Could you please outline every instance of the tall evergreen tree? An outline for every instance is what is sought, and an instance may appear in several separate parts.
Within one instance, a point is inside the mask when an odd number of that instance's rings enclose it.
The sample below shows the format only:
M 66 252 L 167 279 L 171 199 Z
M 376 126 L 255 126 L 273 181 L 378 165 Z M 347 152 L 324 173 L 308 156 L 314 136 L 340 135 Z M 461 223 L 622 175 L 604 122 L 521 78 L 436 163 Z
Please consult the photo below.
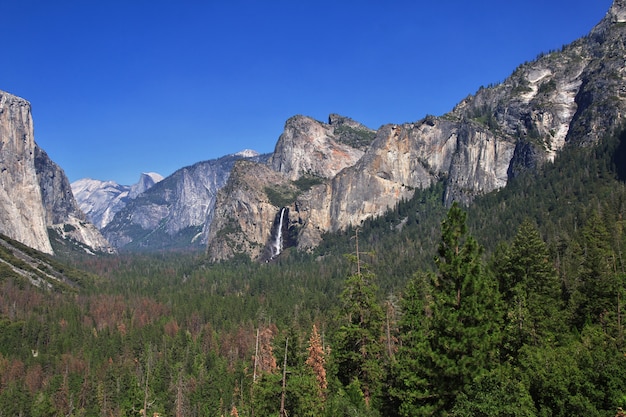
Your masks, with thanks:
M 593 212 L 583 228 L 581 241 L 582 261 L 579 270 L 579 286 L 573 297 L 575 309 L 575 323 L 580 329 L 586 322 L 607 324 L 610 317 L 615 315 L 617 308 L 617 301 L 619 284 L 618 275 L 615 270 L 615 257 L 610 244 L 611 239 L 606 227 L 598 213 Z
M 507 354 L 515 356 L 518 350 L 525 344 L 535 345 L 553 340 L 555 335 L 564 331 L 563 302 L 560 280 L 549 255 L 548 249 L 534 224 L 527 220 L 522 223 L 510 247 L 505 248 L 496 255 L 495 271 L 500 283 L 500 289 L 506 309 L 504 345 Z
M 485 274 L 481 259 L 482 249 L 472 237 L 467 235 L 466 214 L 455 202 L 450 209 L 446 218 L 442 223 L 442 236 L 435 261 L 439 271 L 432 275 L 427 297 L 412 290 L 417 297 L 418 308 L 412 308 L 406 303 L 402 327 L 415 326 L 414 338 L 402 342 L 402 347 L 397 357 L 401 381 L 394 393 L 401 401 L 400 414 L 404 416 L 423 415 L 444 415 L 451 410 L 458 395 L 468 387 L 474 379 L 492 368 L 497 362 L 497 350 L 500 322 L 499 297 L 495 280 Z M 426 325 L 421 317 L 426 310 L 430 316 Z M 428 300 L 421 309 L 420 300 Z M 408 377 L 414 371 L 414 376 Z
M 432 315 L 432 298 L 429 293 L 431 278 L 427 273 L 417 273 L 408 283 L 401 300 L 403 314 L 399 324 L 401 341 L 400 345 L 391 369 L 392 377 L 392 385 L 390 389 L 392 408 L 397 408 L 400 415 L 405 416 L 431 415 L 434 409 L 432 398 L 432 381 L 425 367 L 429 362 L 424 353 L 430 351 L 429 337 Z
M 376 400 L 380 395 L 384 378 L 384 369 L 381 359 L 384 355 L 383 334 L 384 313 L 376 298 L 377 286 L 373 283 L 374 275 L 365 268 L 357 264 L 357 272 L 349 276 L 346 282 L 344 290 L 340 296 L 342 304 L 342 324 L 337 332 L 335 346 L 333 350 L 338 369 L 338 377 L 345 386 L 352 384 L 360 387 L 367 408 L 371 407 L 372 400 Z

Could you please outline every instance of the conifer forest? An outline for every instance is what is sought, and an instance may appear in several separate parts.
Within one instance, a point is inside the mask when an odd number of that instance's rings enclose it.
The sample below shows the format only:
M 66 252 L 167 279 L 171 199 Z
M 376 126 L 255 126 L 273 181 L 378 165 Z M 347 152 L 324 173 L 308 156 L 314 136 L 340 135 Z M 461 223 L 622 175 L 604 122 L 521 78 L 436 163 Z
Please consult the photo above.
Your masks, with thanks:
M 43 290 L 16 276 L 0 273 L 0 416 L 238 416 L 242 417 L 437 416 L 623 416 L 626 405 L 626 349 L 624 332 L 626 283 L 626 134 L 618 133 L 591 147 L 565 147 L 554 161 L 513 178 L 504 189 L 481 196 L 468 206 L 443 206 L 444 181 L 420 191 L 385 214 L 343 232 L 326 236 L 322 245 L 309 254 L 288 249 L 272 262 L 260 263 L 241 257 L 223 263 L 210 263 L 204 253 L 166 252 L 155 254 L 127 253 L 107 256 L 65 255 L 64 264 L 81 277 L 79 285 Z

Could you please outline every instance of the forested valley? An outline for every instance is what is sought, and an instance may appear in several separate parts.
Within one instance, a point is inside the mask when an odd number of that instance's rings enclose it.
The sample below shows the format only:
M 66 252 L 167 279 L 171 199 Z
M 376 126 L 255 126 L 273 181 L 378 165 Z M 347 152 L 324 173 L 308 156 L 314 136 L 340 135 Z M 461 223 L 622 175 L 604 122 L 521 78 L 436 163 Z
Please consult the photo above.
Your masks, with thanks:
M 124 254 L 113 256 L 74 256 L 63 261 L 83 275 L 80 286 L 43 291 L 11 275 L 0 275 L 0 416 L 540 416 L 617 416 L 626 405 L 626 351 L 622 313 L 625 291 L 626 134 L 621 132 L 592 147 L 566 146 L 554 162 L 514 178 L 504 189 L 478 198 L 468 207 L 442 205 L 445 179 L 381 216 L 339 234 L 329 235 L 312 254 L 288 249 L 274 262 L 257 263 L 243 257 L 214 265 L 201 253 Z

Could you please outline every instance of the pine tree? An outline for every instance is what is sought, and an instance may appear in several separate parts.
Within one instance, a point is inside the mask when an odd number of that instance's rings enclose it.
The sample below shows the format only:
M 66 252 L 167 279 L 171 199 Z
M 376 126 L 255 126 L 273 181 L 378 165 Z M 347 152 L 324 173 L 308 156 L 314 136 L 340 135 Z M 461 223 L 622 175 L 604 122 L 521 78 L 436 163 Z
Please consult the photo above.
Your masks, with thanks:
M 392 400 L 392 408 L 397 408 L 400 415 L 405 416 L 431 415 L 434 410 L 432 391 L 432 381 L 425 367 L 429 362 L 424 353 L 430 352 L 429 338 L 432 316 L 432 298 L 429 291 L 432 280 L 429 274 L 417 273 L 408 283 L 401 300 L 403 315 L 400 321 L 400 327 L 401 343 L 392 366 L 392 385 L 390 389 Z
M 579 269 L 579 286 L 574 295 L 575 315 L 575 323 L 580 330 L 586 322 L 606 324 L 610 316 L 614 315 L 617 309 L 617 301 L 619 282 L 615 267 L 615 257 L 610 245 L 610 235 L 598 212 L 593 212 L 582 231 L 582 262 Z
M 564 331 L 563 309 L 563 300 L 560 281 L 549 255 L 548 249 L 534 224 L 527 220 L 522 223 L 510 247 L 503 249 L 496 255 L 495 272 L 499 279 L 501 293 L 507 312 L 505 320 L 505 347 L 509 355 L 514 355 L 525 344 L 537 344 L 554 341 L 556 335 Z
M 377 289 L 373 282 L 374 275 L 365 268 L 359 265 L 357 260 L 357 272 L 349 276 L 346 282 L 344 290 L 341 295 L 342 309 L 341 325 L 336 335 L 336 342 L 334 351 L 338 370 L 338 376 L 345 387 L 357 381 L 363 394 L 363 398 L 367 408 L 371 407 L 371 402 L 380 396 L 384 374 L 384 368 L 381 360 L 384 350 L 382 342 L 384 338 L 383 332 L 384 314 L 382 308 L 376 299 Z
M 481 258 L 482 249 L 472 237 L 467 235 L 466 215 L 455 202 L 442 223 L 442 236 L 435 262 L 438 268 L 438 273 L 430 275 L 430 284 L 422 288 L 414 284 L 407 292 L 404 308 L 402 347 L 397 357 L 400 382 L 396 384 L 394 394 L 401 402 L 399 409 L 401 415 L 443 415 L 451 410 L 458 395 L 471 384 L 474 379 L 488 371 L 497 364 L 497 349 L 500 323 L 499 296 L 494 280 L 488 276 L 483 269 Z M 407 329 L 414 329 L 408 336 L 403 334 Z

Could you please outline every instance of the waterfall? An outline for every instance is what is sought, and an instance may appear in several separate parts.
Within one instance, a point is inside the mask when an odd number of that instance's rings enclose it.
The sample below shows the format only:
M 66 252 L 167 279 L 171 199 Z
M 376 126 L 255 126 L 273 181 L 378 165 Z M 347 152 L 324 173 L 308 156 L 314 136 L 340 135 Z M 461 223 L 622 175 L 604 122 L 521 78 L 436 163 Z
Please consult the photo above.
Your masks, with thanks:
M 283 246 L 283 225 L 284 215 L 286 211 L 285 207 L 281 208 L 280 216 L 278 226 L 275 239 L 272 248 L 272 258 L 276 257 L 282 252 Z

